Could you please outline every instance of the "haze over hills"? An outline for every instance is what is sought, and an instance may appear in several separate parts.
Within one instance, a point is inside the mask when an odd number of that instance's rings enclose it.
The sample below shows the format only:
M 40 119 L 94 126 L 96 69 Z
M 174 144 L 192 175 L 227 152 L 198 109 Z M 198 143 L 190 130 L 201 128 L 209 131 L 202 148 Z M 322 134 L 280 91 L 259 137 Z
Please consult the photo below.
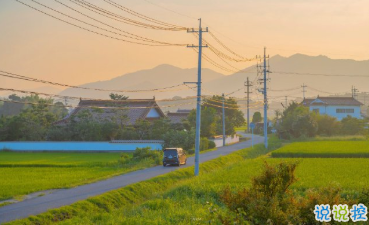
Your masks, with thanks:
M 309 56 L 300 54 L 296 54 L 289 57 L 285 57 L 277 55 L 270 58 L 270 74 L 271 82 L 269 82 L 270 96 L 278 96 L 285 95 L 291 98 L 298 97 L 302 97 L 301 89 L 290 91 L 275 92 L 272 90 L 280 90 L 300 87 L 304 82 L 308 87 L 306 96 L 327 95 L 331 93 L 350 93 L 352 84 L 361 91 L 369 91 L 369 77 L 327 76 L 316 76 L 307 74 L 342 75 L 365 75 L 369 76 L 369 60 L 362 61 L 358 61 L 347 59 L 331 59 L 325 56 Z M 82 85 L 84 87 L 120 90 L 150 89 L 166 87 L 176 85 L 185 82 L 193 82 L 197 80 L 197 68 L 187 69 L 183 69 L 169 65 L 161 65 L 152 69 L 139 71 L 120 76 L 111 80 L 94 82 Z M 242 88 L 247 76 L 253 81 L 256 75 L 256 70 L 255 65 L 245 69 L 250 73 L 237 73 L 227 76 L 216 72 L 210 69 L 203 69 L 203 85 L 205 89 L 202 94 L 223 93 L 228 93 L 236 90 Z M 180 87 L 173 90 L 182 89 L 178 91 L 152 92 L 129 92 L 124 94 L 134 98 L 151 98 L 155 95 L 157 99 L 170 98 L 177 96 L 185 97 L 188 96 L 193 96 L 197 93 L 184 87 Z M 61 92 L 62 95 L 81 97 L 98 98 L 108 98 L 109 92 L 104 92 L 69 88 Z M 244 92 L 240 91 L 232 95 L 238 97 L 244 97 Z M 283 74 L 277 72 L 283 72 L 300 73 L 298 74 Z M 322 92 L 315 91 L 309 88 L 321 90 Z
M 80 85 L 84 87 L 117 90 L 139 90 L 152 89 L 173 86 L 183 84 L 183 82 L 193 82 L 197 81 L 197 68 L 184 69 L 169 65 L 163 64 L 149 70 L 143 70 L 123 75 L 110 80 L 102 81 Z M 152 98 L 154 95 L 157 99 L 168 98 L 175 96 L 192 96 L 195 92 L 184 86 L 180 86 L 163 92 L 129 92 L 123 93 L 131 98 Z M 101 98 L 109 98 L 110 92 L 96 91 L 92 90 L 74 89 L 70 88 L 61 92 L 60 95 L 65 95 L 78 97 Z M 224 77 L 224 75 L 209 69 L 203 69 L 202 74 L 203 82 L 209 82 Z M 168 91 L 170 90 L 179 90 L 177 91 Z

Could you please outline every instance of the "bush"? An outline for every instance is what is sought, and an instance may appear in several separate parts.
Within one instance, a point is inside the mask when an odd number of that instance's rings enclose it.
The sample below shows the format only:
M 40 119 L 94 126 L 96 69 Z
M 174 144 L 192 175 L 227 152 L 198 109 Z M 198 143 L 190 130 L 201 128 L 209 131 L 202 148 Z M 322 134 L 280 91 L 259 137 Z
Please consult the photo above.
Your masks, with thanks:
M 161 151 L 155 150 L 151 150 L 151 148 L 150 147 L 146 147 L 144 148 L 136 148 L 136 149 L 133 154 L 133 159 L 136 160 L 141 160 L 150 159 L 154 160 L 155 163 L 159 165 L 161 163 L 163 155 L 163 152 Z
M 195 150 L 193 149 L 190 149 L 186 150 L 186 153 L 189 155 L 191 155 L 195 153 Z
M 129 155 L 125 153 L 121 153 L 120 158 L 118 161 L 118 163 L 122 164 L 126 164 L 129 160 Z
M 209 142 L 208 138 L 204 137 L 203 136 L 200 140 L 200 151 L 206 150 L 209 149 Z
M 214 141 L 209 140 L 208 144 L 208 148 L 211 149 L 216 148 L 216 145 Z
M 309 190 L 302 196 L 296 196 L 288 189 L 296 180 L 294 173 L 298 163 L 287 163 L 283 162 L 273 166 L 266 164 L 262 174 L 252 179 L 252 186 L 248 189 L 242 189 L 234 193 L 229 187 L 224 190 L 219 197 L 223 201 L 230 211 L 236 213 L 220 214 L 216 217 L 224 224 L 248 224 L 247 222 L 254 224 L 316 224 L 315 216 L 313 212 L 315 205 L 323 203 L 331 205 L 346 204 L 351 205 L 358 201 L 369 202 L 369 191 L 365 190 L 359 194 L 359 199 L 352 199 L 348 200 L 341 197 L 341 188 L 334 185 L 316 190 Z

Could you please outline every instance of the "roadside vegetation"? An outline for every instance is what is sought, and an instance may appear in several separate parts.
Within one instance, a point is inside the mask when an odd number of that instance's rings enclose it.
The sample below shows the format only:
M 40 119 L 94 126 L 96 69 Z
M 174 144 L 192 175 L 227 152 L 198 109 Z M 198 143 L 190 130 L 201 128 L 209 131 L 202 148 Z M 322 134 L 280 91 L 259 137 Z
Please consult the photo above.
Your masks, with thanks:
M 242 223 L 249 221 L 259 224 L 266 224 L 269 218 L 278 222 L 289 221 L 293 222 L 304 221 L 308 224 L 314 214 L 311 206 L 320 203 L 340 203 L 355 204 L 359 201 L 365 204 L 369 204 L 367 185 L 369 177 L 365 175 L 369 168 L 369 159 L 363 158 L 353 158 L 349 159 L 339 158 L 270 158 L 268 152 L 281 147 L 281 143 L 275 136 L 270 136 L 270 150 L 264 149 L 262 145 L 257 145 L 252 148 L 245 149 L 217 159 L 201 164 L 201 173 L 199 177 L 193 177 L 193 167 L 180 170 L 142 182 L 58 209 L 52 210 L 38 216 L 14 222 L 11 224 L 35 224 L 57 222 L 64 224 L 142 224 L 148 223 L 165 224 L 222 223 L 238 221 Z M 269 200 L 268 190 L 262 191 L 257 199 L 253 193 L 261 190 L 255 186 L 263 184 L 267 186 L 268 182 L 272 183 L 276 188 Z M 240 207 L 241 211 L 234 211 L 235 207 Z M 268 201 L 274 204 L 263 204 Z M 294 217 L 285 217 L 292 214 Z M 245 214 L 242 210 L 249 212 Z M 251 202 L 255 204 L 246 204 Z

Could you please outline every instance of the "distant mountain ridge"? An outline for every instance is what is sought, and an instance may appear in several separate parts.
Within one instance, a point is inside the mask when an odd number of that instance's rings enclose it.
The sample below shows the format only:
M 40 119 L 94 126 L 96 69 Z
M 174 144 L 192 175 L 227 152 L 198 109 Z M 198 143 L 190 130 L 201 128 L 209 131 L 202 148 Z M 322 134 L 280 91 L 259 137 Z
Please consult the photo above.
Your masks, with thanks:
M 321 74 L 332 75 L 336 74 L 347 75 L 369 75 L 369 60 L 359 61 L 348 59 L 331 59 L 325 56 L 309 56 L 301 54 L 296 54 L 289 57 L 285 57 L 277 55 L 270 58 L 270 76 L 271 80 L 268 84 L 270 96 L 285 95 L 291 97 L 297 97 L 302 96 L 301 90 L 277 93 L 272 91 L 274 89 L 278 90 L 289 89 L 301 86 L 303 83 L 312 88 L 307 90 L 306 96 L 326 95 L 333 93 L 349 93 L 353 84 L 361 91 L 369 91 L 369 77 L 325 76 L 306 75 L 309 74 Z M 129 90 L 161 88 L 175 85 L 190 81 L 197 81 L 197 68 L 184 69 L 165 64 L 151 69 L 138 71 L 133 73 L 129 73 L 106 81 L 99 81 L 82 85 L 84 87 L 107 89 L 122 89 Z M 247 73 L 237 73 L 227 76 L 206 68 L 202 70 L 202 80 L 204 88 L 204 94 L 217 93 L 228 93 L 243 87 L 245 81 L 247 76 L 253 81 L 256 75 L 256 69 L 254 65 L 245 69 L 253 72 Z M 175 96 L 179 96 L 183 97 L 196 95 L 196 91 L 181 87 L 175 92 L 170 91 L 166 92 L 138 92 L 140 93 L 129 92 L 125 93 L 132 98 L 152 98 L 154 95 L 157 99 L 168 98 Z M 102 92 L 69 88 L 61 92 L 62 95 L 81 97 L 98 98 L 108 98 L 109 92 Z M 245 97 L 243 91 L 239 91 L 232 96 Z M 300 73 L 298 74 L 282 74 L 277 72 L 283 72 Z M 312 89 L 315 89 L 323 91 L 320 93 Z M 254 87 L 257 87 L 257 83 L 254 83 Z

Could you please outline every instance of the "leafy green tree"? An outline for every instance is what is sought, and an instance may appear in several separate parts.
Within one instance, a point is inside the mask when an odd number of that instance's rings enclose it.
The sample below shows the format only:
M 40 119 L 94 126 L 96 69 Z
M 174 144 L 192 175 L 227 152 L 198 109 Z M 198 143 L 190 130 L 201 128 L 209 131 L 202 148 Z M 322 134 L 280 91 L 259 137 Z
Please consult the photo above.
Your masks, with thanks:
M 157 140 L 161 140 L 163 135 L 171 129 L 171 127 L 170 120 L 166 118 L 162 118 L 158 120 L 156 120 L 152 123 L 152 127 L 150 137 L 150 139 Z
M 316 117 L 318 125 L 318 129 L 317 134 L 319 135 L 323 135 L 330 136 L 335 135 L 339 133 L 341 129 L 341 123 L 335 118 L 327 115 L 323 115 L 317 114 Z
M 224 102 L 225 108 L 225 131 L 226 135 L 232 135 L 236 134 L 235 127 L 239 127 L 245 124 L 245 119 L 243 113 L 239 109 L 239 107 L 236 100 L 235 99 L 230 97 L 231 98 L 225 98 Z M 223 114 L 223 107 L 222 100 L 223 102 L 223 97 L 218 95 L 215 95 L 210 98 L 204 100 L 206 106 L 210 108 L 214 108 L 216 110 L 216 114 L 217 120 L 218 121 L 217 126 L 216 133 L 218 134 L 222 134 L 223 132 L 223 126 L 222 122 Z
M 253 123 L 257 123 L 262 121 L 262 117 L 260 112 L 255 112 L 253 115 L 252 121 Z
M 122 95 L 113 93 L 112 93 L 108 96 L 113 100 L 126 100 L 130 97 Z
M 176 130 L 169 130 L 163 135 L 164 145 L 163 147 L 166 148 L 173 147 L 177 147 L 182 148 L 186 150 L 193 149 L 195 144 L 195 131 L 194 129 L 192 130 L 180 130 L 182 131 Z
M 211 137 L 217 134 L 217 125 L 218 119 L 217 114 L 215 109 L 206 106 L 202 109 L 201 114 L 201 128 L 200 126 L 201 132 L 201 136 L 204 137 Z M 192 110 L 189 115 L 188 118 L 189 123 L 190 123 L 192 128 L 196 128 L 196 110 Z
M 283 112 L 281 118 L 281 122 L 277 126 L 277 130 L 280 137 L 286 138 L 290 138 L 292 137 L 297 138 L 302 136 L 311 137 L 315 136 L 318 130 L 318 124 L 315 118 L 316 114 L 313 112 L 309 111 L 309 108 L 303 106 L 293 101 Z
M 342 125 L 342 129 L 341 130 L 342 134 L 349 135 L 366 134 L 367 132 L 365 129 L 366 122 L 365 121 L 365 120 L 360 119 L 349 116 L 348 116 L 341 120 Z

